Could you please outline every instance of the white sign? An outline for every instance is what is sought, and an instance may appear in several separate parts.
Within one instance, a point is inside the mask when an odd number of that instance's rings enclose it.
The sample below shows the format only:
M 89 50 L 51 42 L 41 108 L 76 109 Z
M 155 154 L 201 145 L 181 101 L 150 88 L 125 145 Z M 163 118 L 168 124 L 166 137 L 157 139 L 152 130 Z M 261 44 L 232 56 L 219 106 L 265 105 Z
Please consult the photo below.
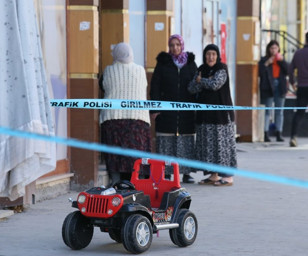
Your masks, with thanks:
M 246 42 L 247 41 L 250 39 L 250 34 L 245 34 L 247 33 L 243 34 L 243 38 Z
M 90 28 L 90 26 L 91 22 L 87 21 L 84 21 L 80 22 L 80 31 L 89 30 Z
M 164 23 L 162 22 L 155 22 L 155 31 L 163 31 L 164 29 Z

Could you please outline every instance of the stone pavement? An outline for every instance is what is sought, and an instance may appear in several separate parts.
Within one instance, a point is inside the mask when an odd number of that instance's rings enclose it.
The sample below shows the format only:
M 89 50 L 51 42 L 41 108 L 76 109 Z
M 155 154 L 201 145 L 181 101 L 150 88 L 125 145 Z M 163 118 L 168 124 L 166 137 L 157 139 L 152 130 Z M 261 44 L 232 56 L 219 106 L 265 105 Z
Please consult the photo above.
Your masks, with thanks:
M 181 248 L 174 246 L 169 237 L 168 231 L 162 230 L 158 237 L 154 236 L 151 248 L 142 255 L 171 255 L 244 256 L 306 256 L 308 247 L 308 223 L 307 219 L 308 207 L 307 201 L 308 189 L 266 182 L 237 176 L 232 187 L 225 187 L 203 186 L 195 184 L 183 184 L 192 195 L 192 201 L 191 210 L 196 214 L 199 225 L 199 232 L 195 242 L 191 247 Z M 102 233 L 96 228 L 93 239 L 88 247 L 80 251 L 74 251 L 65 246 L 62 240 L 61 233 L 62 222 L 69 212 L 74 211 L 67 199 L 71 197 L 76 199 L 77 192 L 70 192 L 69 194 L 35 204 L 29 209 L 22 213 L 16 214 L 0 221 L 0 256 L 29 255 L 33 256 L 58 255 L 122 255 L 128 254 L 121 244 L 117 244 L 110 239 L 107 233 Z M 300 138 L 298 148 L 290 148 L 287 141 L 283 143 L 237 143 L 239 168 L 247 170 L 285 176 L 293 178 L 308 180 L 308 138 Z M 200 171 L 193 175 L 197 181 L 203 177 Z

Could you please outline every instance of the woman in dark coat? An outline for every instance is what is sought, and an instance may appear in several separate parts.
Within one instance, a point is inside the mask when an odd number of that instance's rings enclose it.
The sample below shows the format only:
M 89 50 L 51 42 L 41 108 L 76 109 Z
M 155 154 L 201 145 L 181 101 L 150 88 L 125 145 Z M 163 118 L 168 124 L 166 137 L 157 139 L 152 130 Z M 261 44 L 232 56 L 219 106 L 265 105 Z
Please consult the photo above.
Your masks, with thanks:
M 287 84 L 286 77 L 288 73 L 288 68 L 286 62 L 280 54 L 280 50 L 279 43 L 275 40 L 271 40 L 268 44 L 266 48 L 266 56 L 261 58 L 259 65 L 260 86 L 261 102 L 263 104 L 267 107 L 272 107 L 274 101 L 275 107 L 284 107 L 285 98 L 287 91 Z M 283 109 L 276 109 L 275 112 L 276 140 L 282 142 L 284 141 L 281 135 L 283 128 Z M 264 142 L 270 142 L 269 134 L 268 134 L 270 122 L 271 114 L 271 110 L 265 110 L 264 135 Z
M 181 36 L 177 35 L 172 35 L 169 40 L 169 53 L 161 52 L 157 57 L 157 63 L 152 77 L 150 94 L 151 100 L 182 102 L 192 102 L 193 98 L 186 88 L 192 79 L 197 69 L 197 67 L 194 61 L 195 57 L 193 53 L 188 52 L 184 52 L 184 42 Z M 163 111 L 159 112 L 151 111 L 151 116 L 155 119 L 156 139 L 156 151 L 161 154 L 177 156 L 178 157 L 193 159 L 195 155 L 193 151 L 195 138 L 195 126 L 194 128 L 195 115 L 194 111 Z M 180 171 L 183 175 L 183 182 L 190 183 L 194 182 L 193 178 L 190 176 L 191 168 L 180 166 Z M 167 169 L 167 174 L 171 174 Z
M 234 114 L 233 110 L 228 110 L 218 111 L 197 111 L 196 146 L 197 159 L 204 162 L 217 164 L 230 167 L 237 167 L 237 161 L 235 140 L 234 119 Z M 225 105 L 233 105 L 231 99 L 227 66 L 220 62 L 220 53 L 218 48 L 215 44 L 210 44 L 204 49 L 203 56 L 203 60 L 204 64 L 200 66 L 194 78 L 189 85 L 188 89 L 192 94 L 196 95 L 197 102 L 202 104 Z M 229 186 L 233 184 L 233 175 L 224 173 L 211 173 L 210 177 L 199 182 L 199 184 L 206 185 L 225 186 Z

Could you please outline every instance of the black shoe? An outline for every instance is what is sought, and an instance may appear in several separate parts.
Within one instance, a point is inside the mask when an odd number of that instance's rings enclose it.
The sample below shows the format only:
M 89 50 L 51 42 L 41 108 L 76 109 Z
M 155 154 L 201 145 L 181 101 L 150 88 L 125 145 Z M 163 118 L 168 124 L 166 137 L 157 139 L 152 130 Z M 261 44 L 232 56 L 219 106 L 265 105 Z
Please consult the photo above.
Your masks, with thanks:
M 271 140 L 270 140 L 268 132 L 264 132 L 264 142 L 271 142 Z
M 281 132 L 277 131 L 276 134 L 276 141 L 279 142 L 284 142 L 284 140 L 281 136 Z
M 194 183 L 194 178 L 187 174 L 184 174 L 183 177 L 183 183 Z

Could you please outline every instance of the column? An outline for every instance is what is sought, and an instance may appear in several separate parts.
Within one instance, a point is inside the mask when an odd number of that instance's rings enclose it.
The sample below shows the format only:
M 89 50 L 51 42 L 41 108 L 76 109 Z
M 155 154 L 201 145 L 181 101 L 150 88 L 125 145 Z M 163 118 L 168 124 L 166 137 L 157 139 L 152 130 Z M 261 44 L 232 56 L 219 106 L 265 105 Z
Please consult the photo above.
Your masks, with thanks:
M 173 20 L 173 0 L 147 0 L 147 21 L 146 28 L 147 34 L 146 43 L 147 41 L 146 50 L 146 66 L 148 73 L 153 73 L 154 68 L 156 64 L 156 58 L 159 52 L 164 51 L 168 51 L 168 40 L 170 36 L 172 27 Z
M 67 23 L 68 70 L 68 98 L 76 99 L 81 98 L 98 98 L 98 84 L 99 60 L 98 56 L 99 48 L 99 31 L 98 0 L 69 0 L 67 10 Z M 71 189 L 82 189 L 95 186 L 97 182 L 98 164 L 98 152 L 76 148 L 70 148 L 69 153 L 71 168 L 74 175 L 71 185 Z M 99 113 L 98 110 L 74 109 L 69 109 L 68 116 L 68 136 L 77 139 L 90 142 L 98 142 L 99 127 L 98 120 Z
M 149 95 L 151 79 L 156 65 L 156 58 L 158 54 L 162 51 L 168 51 L 168 40 L 172 32 L 173 20 L 173 14 L 174 4 L 173 0 L 147 0 L 147 6 L 146 39 L 146 71 L 148 83 L 148 95 Z M 152 145 L 152 151 L 156 152 L 155 151 L 155 122 L 151 123 Z
M 241 106 L 256 106 L 259 104 L 258 91 L 258 62 L 260 58 L 259 47 L 260 34 L 259 13 L 259 0 L 237 0 L 237 11 L 238 15 L 237 20 L 237 55 L 236 78 L 236 105 Z M 248 111 L 241 111 L 236 112 L 237 133 L 240 135 L 240 141 L 252 142 L 258 140 L 259 129 L 263 130 L 258 121 L 258 110 Z
M 101 4 L 100 12 L 101 18 L 100 24 L 101 30 L 101 59 L 101 71 L 103 71 L 106 66 L 112 64 L 113 59 L 111 53 L 114 45 L 121 42 L 125 42 L 129 43 L 129 13 L 128 15 L 129 0 L 101 0 L 100 4 Z

